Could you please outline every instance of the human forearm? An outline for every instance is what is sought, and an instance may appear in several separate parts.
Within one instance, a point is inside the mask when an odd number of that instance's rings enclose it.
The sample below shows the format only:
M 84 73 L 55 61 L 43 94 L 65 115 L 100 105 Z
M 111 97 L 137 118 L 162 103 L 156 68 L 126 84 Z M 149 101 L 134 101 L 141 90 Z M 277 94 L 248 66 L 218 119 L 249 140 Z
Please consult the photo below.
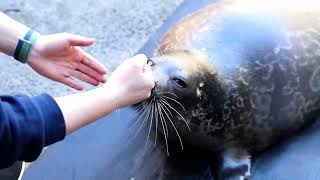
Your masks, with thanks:
M 113 89 L 106 84 L 104 88 L 98 88 L 90 91 L 84 92 L 62 97 L 57 97 L 55 99 L 61 110 L 63 114 L 65 120 L 66 128 L 66 133 L 69 134 L 78 129 L 92 122 L 105 116 L 117 108 L 118 108 L 117 104 L 115 103 L 117 100 Z
M 18 37 L 23 37 L 26 33 L 28 31 L 28 27 L 20 23 L 15 21 L 9 17 L 4 14 L 0 12 L 0 52 L 2 52 L 10 56 L 14 55 L 13 54 L 18 41 Z
M 29 161 L 33 161 L 40 155 L 42 148 L 61 140 L 67 135 L 78 129 L 107 115 L 115 109 L 135 104 L 148 98 L 154 85 L 151 69 L 147 63 L 147 58 L 143 55 L 138 55 L 124 62 L 113 72 L 104 85 L 93 90 L 63 97 L 53 98 L 46 94 L 30 98 L 26 96 L 0 96 L 0 138 L 1 136 L 0 146 L 3 153 L 0 153 L 0 168 L 7 167 L 18 160 Z
M 127 60 L 113 72 L 106 83 L 102 86 L 93 90 L 63 97 L 55 98 L 55 99 L 61 110 L 64 116 L 67 135 L 78 129 L 90 123 L 107 115 L 115 109 L 131 105 L 139 102 L 148 98 L 154 85 L 154 81 L 150 67 L 147 64 L 147 58 L 143 55 L 139 55 Z

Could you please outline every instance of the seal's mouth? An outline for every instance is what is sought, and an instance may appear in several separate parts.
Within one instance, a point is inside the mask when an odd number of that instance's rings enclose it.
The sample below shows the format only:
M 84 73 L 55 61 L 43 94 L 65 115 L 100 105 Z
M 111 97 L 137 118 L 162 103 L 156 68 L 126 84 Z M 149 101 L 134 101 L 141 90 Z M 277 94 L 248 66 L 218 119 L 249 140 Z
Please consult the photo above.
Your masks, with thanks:
M 155 82 L 155 84 L 151 91 L 151 96 L 149 97 L 156 99 L 154 100 L 159 100 L 160 99 L 162 94 L 161 95 L 161 90 L 159 88 L 158 82 Z

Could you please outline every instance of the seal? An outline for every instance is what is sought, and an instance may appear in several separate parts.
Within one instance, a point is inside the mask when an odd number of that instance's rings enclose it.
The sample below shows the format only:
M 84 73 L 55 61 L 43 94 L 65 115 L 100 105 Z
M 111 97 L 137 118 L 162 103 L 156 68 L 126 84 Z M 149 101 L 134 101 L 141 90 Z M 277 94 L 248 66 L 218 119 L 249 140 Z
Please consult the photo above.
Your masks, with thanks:
M 208 6 L 186 17 L 170 30 L 161 40 L 150 61 L 156 82 L 151 97 L 138 107 L 146 117 L 142 124 L 146 124 L 146 119 L 150 120 L 149 134 L 152 126 L 156 129 L 156 140 L 158 131 L 163 135 L 168 149 L 168 141 L 180 143 L 182 148 L 186 145 L 220 154 L 221 163 L 217 179 L 250 179 L 250 166 L 251 156 L 258 153 L 288 137 L 310 123 L 319 112 L 320 106 L 320 8 L 316 1 L 292 2 L 287 0 L 275 3 L 268 1 L 235 1 L 221 1 Z

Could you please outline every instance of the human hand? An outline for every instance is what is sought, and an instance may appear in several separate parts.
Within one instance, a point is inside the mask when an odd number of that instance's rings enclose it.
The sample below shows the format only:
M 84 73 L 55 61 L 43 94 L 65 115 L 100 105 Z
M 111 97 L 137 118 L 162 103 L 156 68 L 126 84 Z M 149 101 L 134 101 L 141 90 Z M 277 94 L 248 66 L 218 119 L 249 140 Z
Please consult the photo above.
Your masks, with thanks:
M 27 61 L 27 64 L 34 70 L 41 75 L 55 81 L 57 81 L 75 89 L 82 90 L 84 87 L 71 78 L 75 78 L 88 83 L 92 85 L 97 86 L 101 82 L 105 82 L 104 75 L 106 72 L 106 68 L 93 57 L 78 47 L 81 46 L 89 46 L 95 43 L 93 39 L 71 34 L 65 33 L 59 33 L 61 34 L 45 35 L 39 35 Z
M 116 108 L 119 108 L 131 105 L 142 101 L 150 97 L 152 88 L 154 87 L 154 80 L 150 66 L 147 63 L 147 58 L 144 54 L 139 54 L 125 61 L 112 73 L 108 79 L 107 83 L 100 88 L 107 88 L 105 93 L 112 93 L 113 97 L 114 97 L 114 101 Z

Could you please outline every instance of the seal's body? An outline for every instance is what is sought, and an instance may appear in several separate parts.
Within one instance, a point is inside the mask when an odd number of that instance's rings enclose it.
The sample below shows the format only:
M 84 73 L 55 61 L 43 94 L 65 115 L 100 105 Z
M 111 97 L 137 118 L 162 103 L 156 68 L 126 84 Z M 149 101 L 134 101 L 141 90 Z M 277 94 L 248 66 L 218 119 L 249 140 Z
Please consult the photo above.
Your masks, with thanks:
M 277 3 L 266 1 L 247 1 L 222 1 L 209 6 L 185 18 L 169 31 L 161 40 L 152 60 L 154 61 L 153 71 L 156 78 L 156 84 L 153 96 L 165 107 L 161 111 L 171 113 L 163 118 L 172 120 L 176 128 L 172 126 L 167 130 L 163 129 L 164 134 L 170 139 L 174 139 L 177 130 L 184 144 L 189 144 L 203 149 L 222 152 L 233 157 L 241 157 L 248 158 L 250 154 L 263 150 L 279 140 L 288 136 L 310 122 L 312 118 L 320 110 L 320 6 L 312 3 L 317 1 L 305 2 L 299 6 L 294 6 L 295 2 L 284 1 Z

